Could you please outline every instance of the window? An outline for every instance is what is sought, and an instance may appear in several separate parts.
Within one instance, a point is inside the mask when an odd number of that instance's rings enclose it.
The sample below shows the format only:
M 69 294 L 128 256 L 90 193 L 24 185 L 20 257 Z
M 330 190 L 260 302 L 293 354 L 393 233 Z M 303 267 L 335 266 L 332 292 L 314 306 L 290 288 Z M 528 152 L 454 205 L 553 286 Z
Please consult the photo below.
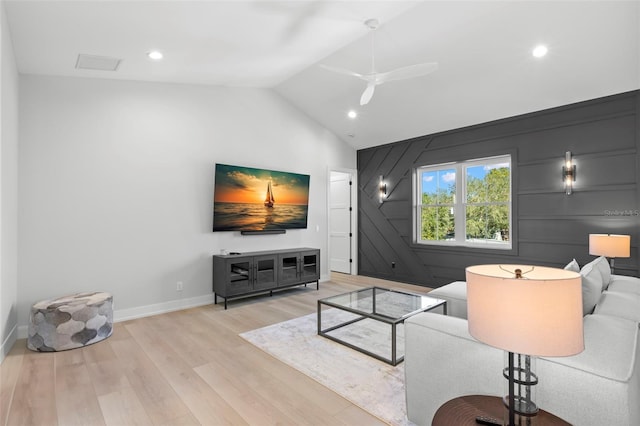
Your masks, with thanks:
M 416 219 L 415 242 L 422 244 L 434 244 L 507 249 L 511 249 L 511 156 L 505 156 L 477 159 L 461 162 L 427 166 L 417 168 L 415 177 L 416 199 Z

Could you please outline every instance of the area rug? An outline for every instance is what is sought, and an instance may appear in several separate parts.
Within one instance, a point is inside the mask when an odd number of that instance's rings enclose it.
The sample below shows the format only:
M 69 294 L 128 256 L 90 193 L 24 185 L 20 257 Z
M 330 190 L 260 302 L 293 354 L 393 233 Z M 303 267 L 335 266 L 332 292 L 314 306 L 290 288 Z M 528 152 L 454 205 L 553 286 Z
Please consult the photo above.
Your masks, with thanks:
M 264 351 L 322 384 L 373 415 L 392 425 L 406 426 L 411 424 L 406 418 L 404 378 L 404 368 L 402 363 L 395 367 L 321 336 L 317 336 L 317 313 L 305 316 L 240 334 L 240 336 Z M 374 346 L 384 346 L 387 339 L 386 333 L 390 333 L 390 326 L 371 320 L 364 320 L 356 323 L 356 327 L 350 327 L 343 331 L 342 338 L 359 339 L 379 342 Z M 343 311 L 331 309 L 323 312 L 323 328 L 332 321 L 342 321 L 350 314 Z M 399 326 L 399 334 L 398 345 L 403 351 L 402 326 Z

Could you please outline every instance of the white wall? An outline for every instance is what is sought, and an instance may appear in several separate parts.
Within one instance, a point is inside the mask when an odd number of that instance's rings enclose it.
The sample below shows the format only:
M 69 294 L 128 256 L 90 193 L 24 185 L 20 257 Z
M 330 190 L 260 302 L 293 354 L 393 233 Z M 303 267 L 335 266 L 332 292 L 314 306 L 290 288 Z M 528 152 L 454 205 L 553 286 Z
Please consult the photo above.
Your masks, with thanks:
M 18 129 L 18 75 L 3 2 L 0 2 L 0 41 L 1 45 L 0 66 L 0 95 L 1 99 L 0 110 L 0 214 L 0 292 L 0 363 L 12 347 L 17 337 L 17 246 L 17 205 Z
M 306 246 L 321 248 L 322 276 L 327 278 L 327 174 L 330 167 L 356 168 L 356 152 L 270 90 L 230 88 L 38 76 L 20 76 L 19 207 L 19 325 L 27 325 L 29 307 L 35 301 L 79 291 L 107 291 L 113 294 L 117 318 L 125 318 L 212 301 L 211 255 L 223 249 L 239 251 Z M 283 235 L 242 236 L 238 233 L 212 233 L 213 166 L 216 162 L 310 174 L 310 209 L 307 230 L 291 230 Z M 184 292 L 176 293 L 176 281 L 184 282 Z

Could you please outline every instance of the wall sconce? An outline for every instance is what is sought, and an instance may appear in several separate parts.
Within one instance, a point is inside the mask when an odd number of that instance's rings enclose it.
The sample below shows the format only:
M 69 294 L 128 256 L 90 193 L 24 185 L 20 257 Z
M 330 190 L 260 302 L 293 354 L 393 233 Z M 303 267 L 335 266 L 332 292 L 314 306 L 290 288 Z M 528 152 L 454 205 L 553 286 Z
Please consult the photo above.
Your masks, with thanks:
M 562 168 L 562 177 L 565 187 L 566 195 L 571 195 L 573 186 L 576 180 L 576 166 L 572 160 L 572 155 L 570 151 L 567 151 L 565 155 L 565 164 Z
M 387 195 L 387 186 L 383 179 L 383 175 L 380 175 L 379 180 L 379 202 L 382 204 Z

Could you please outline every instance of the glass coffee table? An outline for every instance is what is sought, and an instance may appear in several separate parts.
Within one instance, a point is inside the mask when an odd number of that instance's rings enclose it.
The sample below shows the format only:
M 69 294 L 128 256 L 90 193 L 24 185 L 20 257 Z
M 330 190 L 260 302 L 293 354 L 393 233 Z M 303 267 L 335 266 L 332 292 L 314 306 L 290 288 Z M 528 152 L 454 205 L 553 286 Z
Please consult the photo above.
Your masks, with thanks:
M 317 334 L 395 366 L 404 360 L 404 320 L 416 314 L 440 308 L 442 313 L 446 315 L 446 300 L 408 292 L 377 287 L 370 287 L 318 300 L 317 305 Z

